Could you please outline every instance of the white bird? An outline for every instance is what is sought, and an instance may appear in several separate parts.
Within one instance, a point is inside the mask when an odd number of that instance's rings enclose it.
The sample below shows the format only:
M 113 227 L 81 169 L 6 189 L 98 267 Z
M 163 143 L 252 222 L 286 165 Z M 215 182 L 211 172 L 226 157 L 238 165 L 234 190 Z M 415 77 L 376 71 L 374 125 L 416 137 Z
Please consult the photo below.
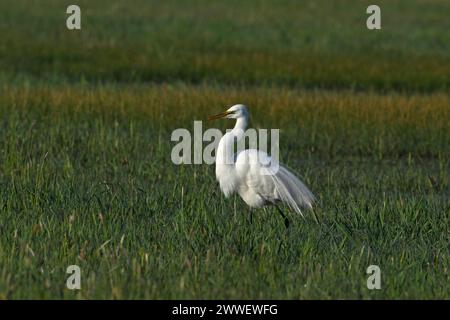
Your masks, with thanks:
M 236 192 L 250 208 L 259 208 L 268 205 L 275 205 L 283 218 L 287 229 L 289 221 L 277 205 L 280 202 L 285 204 L 294 211 L 303 216 L 301 208 L 312 208 L 315 198 L 311 191 L 290 171 L 280 164 L 275 165 L 271 157 L 264 151 L 253 149 L 247 149 L 234 154 L 234 142 L 242 139 L 248 124 L 249 114 L 247 107 L 238 103 L 222 113 L 209 117 L 208 120 L 223 118 L 236 119 L 235 127 L 223 136 L 219 143 L 216 155 L 215 173 L 223 194 L 228 197 Z

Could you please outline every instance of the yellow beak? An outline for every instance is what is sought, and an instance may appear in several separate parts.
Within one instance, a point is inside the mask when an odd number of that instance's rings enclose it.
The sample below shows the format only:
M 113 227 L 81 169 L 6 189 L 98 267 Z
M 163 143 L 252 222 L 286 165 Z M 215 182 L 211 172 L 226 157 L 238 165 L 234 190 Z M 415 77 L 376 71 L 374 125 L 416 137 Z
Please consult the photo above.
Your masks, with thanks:
M 231 111 L 227 111 L 222 113 L 221 113 L 208 117 L 207 121 L 208 120 L 209 121 L 222 118 L 226 117 L 228 115 L 234 113 Z

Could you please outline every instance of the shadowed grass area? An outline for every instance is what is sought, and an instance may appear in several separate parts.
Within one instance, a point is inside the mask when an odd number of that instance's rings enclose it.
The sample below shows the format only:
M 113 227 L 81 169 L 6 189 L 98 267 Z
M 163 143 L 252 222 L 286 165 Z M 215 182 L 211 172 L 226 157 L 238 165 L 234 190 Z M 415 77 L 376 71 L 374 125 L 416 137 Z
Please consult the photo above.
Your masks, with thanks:
M 0 208 L 0 298 L 365 298 L 448 298 L 448 223 L 450 212 L 449 140 L 449 94 L 382 94 L 371 92 L 300 90 L 281 88 L 236 88 L 220 86 L 160 85 L 106 85 L 4 84 L 0 90 Z M 286 232 L 282 221 L 273 209 L 257 211 L 251 225 L 246 207 L 239 198 L 224 199 L 215 181 L 213 168 L 207 165 L 175 166 L 170 161 L 171 148 L 170 133 L 174 128 L 185 127 L 192 131 L 193 122 L 237 102 L 247 103 L 253 116 L 252 126 L 258 128 L 281 128 L 281 159 L 305 180 L 319 199 L 317 213 L 321 221 L 318 226 L 309 214 L 303 219 L 290 213 L 291 229 Z M 66 266 L 78 264 L 82 271 L 82 290 L 74 292 L 65 288 Z M 366 268 L 372 264 L 380 265 L 382 272 L 382 290 L 369 291 L 366 286 Z M 232 124 L 225 121 L 217 123 L 222 130 Z

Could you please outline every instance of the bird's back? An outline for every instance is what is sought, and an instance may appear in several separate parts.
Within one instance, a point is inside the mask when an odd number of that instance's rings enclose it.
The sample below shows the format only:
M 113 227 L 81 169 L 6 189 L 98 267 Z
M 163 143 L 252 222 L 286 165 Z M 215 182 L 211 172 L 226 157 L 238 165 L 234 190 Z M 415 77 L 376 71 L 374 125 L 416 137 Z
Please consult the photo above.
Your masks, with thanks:
M 284 202 L 295 211 L 301 213 L 300 207 L 311 208 L 314 201 L 314 197 L 310 190 L 293 174 L 286 168 L 279 164 L 274 162 L 268 154 L 262 151 L 254 149 L 248 149 L 237 154 L 235 163 L 237 179 L 238 183 L 237 190 L 246 203 L 251 206 L 258 207 L 268 204 L 274 204 L 278 202 Z
M 269 171 L 272 159 L 268 154 L 262 151 L 254 149 L 247 149 L 237 154 L 235 163 L 237 176 L 240 183 L 238 187 L 238 192 L 247 204 L 253 207 L 259 207 L 269 203 L 273 203 L 277 201 L 277 190 L 273 178 L 264 174 Z

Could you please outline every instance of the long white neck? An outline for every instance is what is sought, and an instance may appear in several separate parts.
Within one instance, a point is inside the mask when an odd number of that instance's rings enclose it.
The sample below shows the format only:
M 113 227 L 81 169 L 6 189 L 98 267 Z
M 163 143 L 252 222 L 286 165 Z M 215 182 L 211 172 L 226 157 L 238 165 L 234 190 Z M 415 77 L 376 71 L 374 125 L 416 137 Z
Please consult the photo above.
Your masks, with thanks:
M 239 140 L 243 136 L 248 124 L 248 117 L 245 116 L 237 118 L 234 128 L 230 131 L 225 134 L 221 139 L 219 143 L 216 158 L 216 174 L 217 172 L 217 167 L 222 165 L 229 166 L 234 166 L 234 144 L 235 140 Z
M 216 156 L 216 165 L 215 169 L 216 173 L 216 177 L 219 182 L 222 191 L 226 197 L 230 196 L 236 189 L 236 181 L 237 183 L 235 166 L 234 147 L 234 141 L 235 139 L 239 140 L 244 134 L 248 121 L 248 117 L 239 117 L 237 120 L 234 128 L 223 136 L 219 143 Z

